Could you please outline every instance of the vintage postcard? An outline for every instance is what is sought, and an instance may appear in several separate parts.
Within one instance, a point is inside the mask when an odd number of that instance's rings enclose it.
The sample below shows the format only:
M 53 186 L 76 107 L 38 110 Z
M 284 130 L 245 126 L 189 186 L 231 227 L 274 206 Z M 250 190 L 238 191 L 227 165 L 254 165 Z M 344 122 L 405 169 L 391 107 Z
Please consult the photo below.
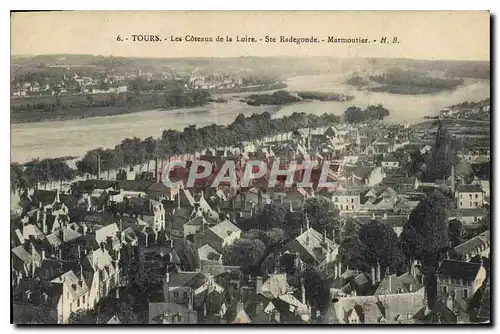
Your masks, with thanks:
M 180 324 L 193 325 L 268 324 L 394 325 L 403 324 L 491 324 L 490 203 L 491 118 L 490 13 L 486 11 L 150 11 L 58 11 L 11 13 L 10 115 L 11 123 L 10 255 L 12 324 Z

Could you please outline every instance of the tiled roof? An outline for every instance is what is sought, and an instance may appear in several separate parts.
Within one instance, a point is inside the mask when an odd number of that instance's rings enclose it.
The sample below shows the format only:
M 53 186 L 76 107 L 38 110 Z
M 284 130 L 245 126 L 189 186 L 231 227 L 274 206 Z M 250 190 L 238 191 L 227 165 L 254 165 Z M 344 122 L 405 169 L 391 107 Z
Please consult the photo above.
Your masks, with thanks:
M 416 314 L 424 305 L 424 299 L 422 294 L 418 293 L 405 293 L 401 294 L 386 295 L 374 296 L 359 296 L 339 298 L 333 308 L 340 323 L 345 323 L 347 314 L 354 308 L 357 313 L 361 315 L 361 322 L 365 324 L 379 324 L 383 318 L 389 323 L 393 323 L 400 317 L 405 318 L 409 314 Z
M 32 254 L 25 249 L 24 245 L 21 245 L 12 249 L 12 253 L 18 258 L 28 265 L 30 265 L 35 258 Z
M 149 324 L 154 324 L 159 323 L 160 325 L 163 321 L 163 317 L 166 313 L 170 316 L 174 315 L 179 314 L 183 316 L 183 322 L 188 323 L 197 323 L 197 314 L 193 311 L 189 311 L 185 306 L 174 303 L 160 302 L 149 303 L 148 315 Z
M 235 225 L 228 220 L 227 219 L 210 228 L 210 230 L 222 239 L 224 240 L 228 237 L 233 233 L 240 231 L 240 229 Z
M 421 289 L 422 288 L 422 284 L 414 277 L 408 272 L 398 277 L 398 280 L 407 288 L 409 292 L 415 292 Z
M 50 234 L 46 236 L 46 239 L 49 244 L 54 247 L 57 247 L 62 244 L 62 241 L 58 238 L 56 234 Z
M 468 252 L 473 250 L 482 246 L 486 247 L 490 242 L 490 231 L 488 230 L 473 238 L 468 240 L 454 248 L 455 252 L 460 255 L 465 254 Z
M 54 203 L 55 200 L 57 195 L 57 191 L 39 190 L 35 190 L 33 195 L 32 198 L 36 204 L 40 203 L 44 206 L 50 205 Z
M 298 242 L 307 253 L 317 261 L 322 262 L 326 257 L 328 253 L 334 251 L 338 246 L 335 242 L 328 238 L 324 238 L 324 235 L 323 235 L 314 229 L 310 228 L 296 238 L 295 241 Z M 321 253 L 317 251 L 317 250 L 321 250 Z
M 459 185 L 458 190 L 459 192 L 472 193 L 478 192 L 482 193 L 482 190 L 480 186 L 478 185 L 474 185 L 470 184 L 468 185 Z
M 374 294 L 375 295 L 393 294 L 400 293 L 405 293 L 409 292 L 407 288 L 399 278 L 395 275 L 391 275 L 388 277 L 386 277 L 380 281 Z
M 61 240 L 64 242 L 69 242 L 78 238 L 82 236 L 80 233 L 69 228 L 61 228 L 57 233 L 58 236 L 60 240 Z
M 85 280 L 80 280 L 75 274 L 72 270 L 63 274 L 55 279 L 52 280 L 53 283 L 61 283 L 66 284 L 71 294 L 73 300 L 78 298 L 83 295 L 89 292 L 89 289 Z
M 436 274 L 442 276 L 454 278 L 459 278 L 467 280 L 474 280 L 476 277 L 482 265 L 478 263 L 469 262 L 465 262 L 453 260 L 443 260 L 439 266 Z
M 487 209 L 483 208 L 471 208 L 469 209 L 459 209 L 458 208 L 457 213 L 463 217 L 482 217 L 487 215 Z
M 187 286 L 191 287 L 195 289 L 202 285 L 206 278 L 204 274 L 200 272 L 179 272 L 175 273 L 169 273 L 169 287 L 176 287 Z
M 221 254 L 220 254 L 213 248 L 209 245 L 207 244 L 198 248 L 198 253 L 200 260 L 206 260 L 213 261 L 217 261 L 217 259 L 215 258 L 220 258 Z M 211 257 L 213 256 L 214 258 Z M 210 255 L 210 259 L 209 257 Z
M 289 288 L 286 277 L 286 274 L 276 274 L 270 276 L 269 279 L 264 282 L 262 286 L 261 294 L 266 297 L 270 299 L 276 298 L 281 295 L 285 294 Z

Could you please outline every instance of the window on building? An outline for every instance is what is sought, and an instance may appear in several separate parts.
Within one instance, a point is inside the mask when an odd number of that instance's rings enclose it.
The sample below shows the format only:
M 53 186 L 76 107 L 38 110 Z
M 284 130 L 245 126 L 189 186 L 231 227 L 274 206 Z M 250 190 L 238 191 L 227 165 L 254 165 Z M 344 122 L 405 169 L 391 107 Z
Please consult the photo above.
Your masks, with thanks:
M 443 286 L 442 289 L 443 294 L 447 294 L 448 291 L 447 286 Z
M 79 309 L 80 305 L 80 300 L 78 297 L 77 302 L 77 306 Z
M 353 197 L 351 200 L 351 203 L 355 203 L 353 202 L 355 201 Z
M 472 194 L 469 194 L 469 198 L 472 199 Z
M 463 292 L 463 298 L 468 298 L 468 289 L 464 289 Z
M 70 305 L 70 312 L 73 312 L 73 306 L 71 302 Z
M 334 197 L 334 202 L 338 202 L 338 197 Z
M 472 202 L 471 203 L 470 201 L 469 206 L 472 206 Z
M 352 207 L 352 210 L 354 210 L 354 204 Z
M 475 205 L 477 208 L 478 206 L 478 202 L 476 200 Z
M 178 299 L 179 295 L 179 293 L 177 292 L 173 292 L 174 299 Z
M 85 304 L 85 296 L 83 296 L 82 299 L 82 303 Z
M 188 298 L 188 293 L 186 292 L 184 292 L 183 295 L 184 300 L 187 300 Z
M 463 206 L 463 202 L 460 202 L 460 206 Z
M 475 198 L 477 199 L 478 198 L 478 194 L 475 194 Z
M 343 210 L 343 205 L 340 205 L 340 210 Z

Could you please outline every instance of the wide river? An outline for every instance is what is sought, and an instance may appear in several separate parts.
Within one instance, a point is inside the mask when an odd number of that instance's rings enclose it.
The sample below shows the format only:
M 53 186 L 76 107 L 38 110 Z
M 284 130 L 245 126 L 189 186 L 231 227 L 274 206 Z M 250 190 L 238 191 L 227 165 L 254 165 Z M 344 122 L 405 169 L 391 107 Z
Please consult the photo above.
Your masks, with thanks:
M 143 139 L 150 136 L 159 137 L 164 129 L 181 129 L 194 123 L 199 127 L 213 123 L 222 124 L 230 124 L 239 113 L 247 115 L 258 112 L 274 111 L 273 117 L 278 117 L 296 112 L 304 112 L 318 114 L 328 113 L 341 114 L 350 106 L 366 107 L 371 104 L 382 104 L 390 110 L 389 122 L 417 122 L 427 115 L 433 115 L 443 107 L 466 101 L 475 101 L 490 97 L 490 85 L 488 81 L 470 81 L 452 92 L 417 96 L 362 92 L 341 83 L 346 80 L 346 74 L 325 76 L 321 75 L 294 77 L 287 81 L 289 91 L 327 91 L 341 92 L 355 96 L 354 100 L 347 102 L 323 102 L 317 101 L 294 104 L 280 108 L 267 106 L 253 107 L 239 101 L 244 94 L 227 94 L 228 103 L 214 103 L 199 108 L 168 110 L 153 110 L 123 115 L 51 122 L 11 124 L 11 157 L 13 161 L 22 162 L 35 158 L 70 156 L 80 156 L 89 150 L 100 147 L 105 148 L 112 148 L 126 138 L 137 137 Z

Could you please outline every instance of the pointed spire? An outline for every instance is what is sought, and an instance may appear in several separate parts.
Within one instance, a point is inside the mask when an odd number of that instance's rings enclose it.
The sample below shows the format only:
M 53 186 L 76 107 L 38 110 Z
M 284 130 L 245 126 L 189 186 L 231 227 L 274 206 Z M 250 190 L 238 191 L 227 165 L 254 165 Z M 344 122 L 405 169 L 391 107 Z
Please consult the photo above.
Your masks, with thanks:
M 310 223 L 309 218 L 306 212 L 305 216 L 306 230 L 309 230 L 310 226 Z

